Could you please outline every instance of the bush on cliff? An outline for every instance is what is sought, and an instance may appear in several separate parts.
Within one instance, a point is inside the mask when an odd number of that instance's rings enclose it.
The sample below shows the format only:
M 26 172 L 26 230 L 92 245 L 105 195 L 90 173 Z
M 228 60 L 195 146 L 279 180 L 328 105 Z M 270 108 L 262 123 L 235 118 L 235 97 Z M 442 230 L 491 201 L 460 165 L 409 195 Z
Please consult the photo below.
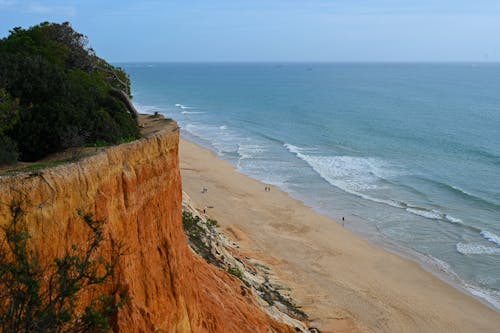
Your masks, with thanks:
M 111 65 L 97 56 L 92 48 L 88 47 L 88 41 L 85 36 L 73 30 L 69 23 L 58 24 L 45 22 L 27 29 L 17 27 L 10 31 L 10 35 L 0 40 L 0 156 L 12 156 L 5 153 L 17 149 L 22 160 L 33 161 L 53 152 L 98 141 L 118 143 L 126 139 L 138 137 L 139 132 L 136 120 L 137 113 L 130 100 L 130 80 L 124 71 Z
M 5 90 L 0 88 L 0 165 L 14 162 L 18 159 L 17 147 L 16 143 L 5 134 L 5 132 L 11 129 L 18 119 L 19 109 L 19 102 L 11 97 Z
M 31 236 L 23 226 L 22 211 L 18 205 L 12 205 L 12 221 L 9 225 L 2 227 L 4 237 L 0 243 L 0 332 L 8 333 L 21 332 L 29 333 L 52 332 L 108 332 L 117 311 L 125 303 L 126 297 L 119 294 L 115 287 L 111 293 L 103 293 L 101 287 L 111 285 L 118 258 L 122 255 L 120 247 L 112 251 L 109 262 L 97 254 L 104 240 L 102 229 L 103 223 L 95 220 L 89 215 L 80 215 L 90 230 L 88 241 L 85 247 L 74 245 L 61 257 L 55 258 L 46 265 L 41 263 L 39 254 L 30 241 Z

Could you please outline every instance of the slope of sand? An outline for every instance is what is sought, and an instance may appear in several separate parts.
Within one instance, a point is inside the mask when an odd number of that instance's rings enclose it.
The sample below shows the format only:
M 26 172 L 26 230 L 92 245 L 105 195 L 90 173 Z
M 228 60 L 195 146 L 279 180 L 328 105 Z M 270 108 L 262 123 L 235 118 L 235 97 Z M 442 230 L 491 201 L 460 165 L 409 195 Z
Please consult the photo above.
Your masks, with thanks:
M 242 250 L 266 262 L 274 269 L 285 284 L 292 288 L 292 295 L 324 332 L 500 332 L 500 314 L 435 277 L 412 261 L 400 257 L 367 242 L 328 218 L 319 214 L 275 187 L 269 192 L 263 191 L 266 185 L 236 172 L 231 164 L 216 157 L 213 153 L 186 140 L 182 140 L 180 148 L 181 170 L 184 188 L 201 210 L 206 209 L 209 216 L 218 220 L 223 229 L 242 245 Z M 202 194 L 202 188 L 209 190 Z

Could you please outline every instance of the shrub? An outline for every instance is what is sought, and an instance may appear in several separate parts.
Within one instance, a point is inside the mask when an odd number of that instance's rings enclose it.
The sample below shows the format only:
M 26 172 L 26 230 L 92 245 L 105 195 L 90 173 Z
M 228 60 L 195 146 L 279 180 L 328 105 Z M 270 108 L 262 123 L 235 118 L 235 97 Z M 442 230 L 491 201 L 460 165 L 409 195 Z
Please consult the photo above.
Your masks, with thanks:
M 243 281 L 243 275 L 241 271 L 236 267 L 234 267 L 230 266 L 229 268 L 228 266 L 228 273 L 229 273 L 234 276 L 238 278 Z
M 6 136 L 0 135 L 0 165 L 5 164 L 11 164 L 16 162 L 18 158 L 18 154 L 17 147 L 16 143 L 13 140 Z
M 217 227 L 218 226 L 218 222 L 216 220 L 208 218 L 206 224 L 207 222 L 207 225 L 211 228 Z
M 110 283 L 113 277 L 118 259 L 121 255 L 120 249 L 113 251 L 110 260 L 106 260 L 97 254 L 104 239 L 102 229 L 103 223 L 93 219 L 91 215 L 80 215 L 90 230 L 86 247 L 81 247 L 76 244 L 61 257 L 54 258 L 51 265 L 45 266 L 40 262 L 40 256 L 30 243 L 31 236 L 23 226 L 22 211 L 18 205 L 11 205 L 12 219 L 10 224 L 3 227 L 4 241 L 0 250 L 0 332 L 107 332 L 116 313 L 126 299 L 124 295 L 118 296 L 116 289 L 109 293 L 100 293 L 101 287 Z M 80 298 L 83 292 L 92 298 Z
M 183 211 L 182 216 L 184 232 L 185 232 L 189 244 L 194 251 L 209 262 L 219 265 L 217 258 L 212 254 L 212 247 L 210 239 L 210 231 L 205 227 L 203 222 L 198 216 L 194 216 L 191 212 Z

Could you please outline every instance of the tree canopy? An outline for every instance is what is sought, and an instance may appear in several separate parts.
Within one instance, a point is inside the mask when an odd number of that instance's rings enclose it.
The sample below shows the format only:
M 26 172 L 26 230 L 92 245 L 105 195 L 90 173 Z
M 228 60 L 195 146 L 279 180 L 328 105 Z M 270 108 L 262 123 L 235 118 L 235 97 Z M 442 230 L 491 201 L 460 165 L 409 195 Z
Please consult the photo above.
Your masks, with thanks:
M 26 162 L 36 160 L 48 154 L 70 147 L 101 141 L 116 143 L 137 137 L 139 132 L 136 120 L 136 112 L 130 100 L 130 81 L 128 76 L 123 70 L 112 65 L 97 56 L 93 49 L 89 47 L 87 37 L 75 31 L 68 22 L 60 24 L 45 22 L 27 29 L 15 27 L 7 37 L 0 40 L 0 164 L 10 162 L 18 157 Z

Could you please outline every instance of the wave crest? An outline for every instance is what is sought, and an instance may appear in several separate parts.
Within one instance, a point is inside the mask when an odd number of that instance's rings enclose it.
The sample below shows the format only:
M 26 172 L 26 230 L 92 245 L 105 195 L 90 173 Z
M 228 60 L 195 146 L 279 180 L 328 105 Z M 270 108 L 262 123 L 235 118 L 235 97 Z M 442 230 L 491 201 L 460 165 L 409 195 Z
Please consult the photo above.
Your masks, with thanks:
M 305 150 L 287 143 L 283 145 L 291 152 L 304 161 L 319 175 L 329 183 L 333 185 L 349 192 L 354 192 L 366 190 L 373 190 L 379 188 L 381 185 L 376 183 L 383 178 L 385 166 L 383 162 L 377 159 L 351 156 L 337 156 L 309 155 L 304 152 Z
M 188 109 L 193 109 L 193 107 L 191 107 L 178 103 L 174 105 L 176 106 L 174 107 L 177 107 L 183 109 L 183 110 Z
M 460 253 L 466 255 L 500 255 L 500 248 L 494 247 L 490 247 L 479 244 L 469 243 L 457 243 L 456 246 L 456 250 Z
M 361 192 L 363 191 L 380 189 L 380 181 L 385 179 L 386 175 L 391 175 L 388 171 L 388 164 L 375 158 L 367 158 L 348 156 L 327 156 L 307 154 L 308 150 L 286 143 L 284 143 L 285 148 L 307 163 L 316 173 L 330 184 L 341 189 L 346 192 L 357 196 L 363 199 L 397 208 L 404 209 L 409 213 L 433 220 L 441 220 L 452 223 L 463 224 L 462 220 L 444 213 L 438 210 L 419 207 L 397 200 L 379 198 Z
M 482 237 L 491 242 L 496 244 L 496 245 L 500 246 L 500 236 L 497 235 L 491 232 L 484 230 L 480 232 L 480 233 Z

